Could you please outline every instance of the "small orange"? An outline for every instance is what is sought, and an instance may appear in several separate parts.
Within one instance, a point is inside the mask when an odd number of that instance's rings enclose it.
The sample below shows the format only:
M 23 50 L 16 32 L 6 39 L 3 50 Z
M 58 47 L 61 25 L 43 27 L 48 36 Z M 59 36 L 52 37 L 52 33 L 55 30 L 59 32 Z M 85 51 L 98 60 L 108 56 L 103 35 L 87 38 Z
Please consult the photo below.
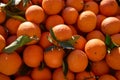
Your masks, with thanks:
M 95 29 L 96 27 L 97 18 L 95 14 L 96 13 L 94 13 L 91 11 L 85 11 L 81 12 L 81 13 L 78 18 L 77 23 L 78 29 L 83 32 L 89 32 Z
M 94 73 L 90 71 L 91 72 L 84 71 L 82 72 L 80 72 L 76 74 L 76 80 L 96 80 L 95 77 Z
M 106 58 L 106 61 L 109 67 L 110 67 L 115 70 L 120 70 L 120 62 L 119 64 L 120 58 L 120 47 L 116 48 L 115 48 L 110 51 L 111 52 L 107 54 L 105 60 Z
M 82 35 L 77 35 L 75 36 L 79 36 L 78 40 L 76 41 L 74 45 L 73 45 L 75 49 L 79 49 L 83 50 L 87 41 L 86 40 Z
M 115 44 L 120 46 L 120 34 L 119 33 L 111 35 L 111 39 L 114 44 L 115 42 Z
M 7 19 L 6 24 L 5 22 L 6 28 L 7 28 L 9 33 L 12 34 L 16 34 L 17 30 L 19 26 L 22 22 L 20 20 L 12 18 L 8 18 L 10 19 Z
M 99 61 L 105 58 L 106 52 L 107 54 L 106 50 L 106 46 L 104 42 L 102 40 L 98 39 L 92 39 L 88 41 L 85 46 L 85 51 L 88 58 L 92 61 Z
M 42 2 L 42 6 L 45 12 L 49 15 L 57 14 L 63 9 L 64 5 L 65 5 L 64 0 L 43 0 Z
M 59 15 L 52 15 L 48 16 L 48 17 L 45 22 L 45 26 L 47 30 L 49 30 L 53 27 L 59 24 L 64 24 L 64 22 L 63 18 Z
M 78 11 L 80 12 L 80 10 L 81 12 L 84 6 L 84 0 L 66 0 L 66 6 L 69 6 L 74 8 Z
M 18 28 L 17 33 L 17 37 L 21 36 L 22 35 L 26 35 L 31 37 L 35 37 L 34 36 L 38 38 L 38 39 L 35 40 L 33 40 L 30 42 L 26 44 L 34 44 L 38 42 L 38 40 L 39 38 L 40 40 L 41 34 L 41 30 L 38 25 L 37 25 L 34 23 L 27 21 L 22 23 L 21 23 L 19 27 Z
M 66 24 L 75 24 L 77 20 L 79 14 L 77 10 L 75 8 L 71 7 L 67 7 L 65 8 L 64 8 L 62 12 L 62 16 Z
M 95 13 L 96 14 L 98 14 L 99 10 L 99 8 L 98 4 L 94 1 L 89 1 L 85 3 L 83 10 L 86 10 L 84 11 L 89 10 Z
M 53 48 L 52 50 L 46 51 L 44 53 L 44 60 L 47 66 L 51 68 L 57 68 L 62 66 L 64 54 L 65 53 L 63 49 L 61 48 Z
M 119 70 L 115 72 L 115 77 L 118 79 L 116 80 L 120 80 L 120 70 Z
M 100 3 L 99 7 L 100 9 L 100 13 L 106 16 L 113 16 L 117 14 L 118 8 L 119 7 L 116 0 L 102 0 Z
M 75 76 L 74 73 L 68 70 L 66 77 L 63 72 L 63 69 L 62 68 L 58 68 L 54 70 L 53 75 L 53 80 L 75 80 Z
M 97 80 L 117 80 L 115 77 L 109 74 L 107 74 L 100 76 L 101 77 Z
M 28 76 L 18 76 L 20 77 L 16 77 L 15 80 L 33 80 Z
M 86 37 L 87 40 L 94 39 L 99 39 L 103 41 L 105 41 L 105 37 L 101 31 L 97 30 L 92 30 L 94 31 L 89 32 Z
M 106 62 L 105 60 L 103 60 L 96 62 L 92 62 L 91 66 L 92 72 L 96 75 L 100 76 L 106 74 L 110 72 L 110 68 Z
M 27 66 L 32 67 L 36 67 L 40 66 L 40 64 L 43 60 L 43 51 L 41 47 L 37 45 L 30 45 L 26 47 L 23 52 L 23 60 Z
M 0 53 L 2 50 L 6 45 L 6 41 L 4 37 L 0 34 Z
M 39 23 L 43 22 L 44 18 L 45 18 L 45 14 L 43 9 L 41 9 L 43 8 L 37 5 L 33 5 L 29 7 L 28 7 L 25 12 L 25 16 L 27 20 L 32 22 L 36 23 L 40 24 Z
M 10 53 L 9 54 L 7 53 L 1 53 L 0 56 L 0 66 L 1 64 L 0 68 L 0 72 L 6 75 L 12 75 L 16 73 L 19 69 L 22 63 L 22 59 L 21 58 L 18 54 L 19 53 L 14 52 Z
M 1 73 L 0 74 L 0 80 L 11 80 L 10 77 Z
M 52 80 L 52 74 L 50 70 L 51 69 L 44 67 L 46 68 L 41 69 L 37 68 L 34 68 L 31 73 L 31 76 L 33 80 Z
M 73 72 L 81 72 L 85 70 L 88 64 L 88 59 L 85 53 L 81 50 L 76 49 L 74 50 L 68 55 L 67 60 L 69 70 L 71 70 Z
M 6 19 L 6 13 L 3 11 L 1 7 L 0 8 L 0 24 L 4 22 Z
M 0 33 L 6 40 L 7 36 L 7 33 L 6 28 L 4 28 L 1 24 L 0 26 Z
M 59 25 L 54 26 L 52 29 L 56 38 L 60 41 L 62 41 L 69 40 L 72 36 L 72 32 L 71 28 L 67 25 L 63 24 L 59 24 Z M 67 35 L 64 34 L 68 33 L 67 34 Z
M 41 35 L 40 42 L 39 40 L 39 45 L 44 49 L 45 49 L 52 45 L 52 43 L 48 41 L 48 37 L 50 33 L 48 32 L 43 32 Z
M 104 19 L 101 24 L 101 29 L 104 34 L 106 34 L 110 35 L 115 34 L 120 32 L 120 20 L 118 18 L 114 17 L 108 17 Z

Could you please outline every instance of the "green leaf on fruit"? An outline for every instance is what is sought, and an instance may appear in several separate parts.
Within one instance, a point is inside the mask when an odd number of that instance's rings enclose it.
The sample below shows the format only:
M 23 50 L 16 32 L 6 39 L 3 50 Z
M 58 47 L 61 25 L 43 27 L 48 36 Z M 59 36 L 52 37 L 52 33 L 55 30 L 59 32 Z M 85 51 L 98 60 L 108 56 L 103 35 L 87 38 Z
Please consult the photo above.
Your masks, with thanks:
M 68 71 L 68 65 L 66 61 L 63 62 L 63 67 L 62 67 L 64 75 L 66 78 Z

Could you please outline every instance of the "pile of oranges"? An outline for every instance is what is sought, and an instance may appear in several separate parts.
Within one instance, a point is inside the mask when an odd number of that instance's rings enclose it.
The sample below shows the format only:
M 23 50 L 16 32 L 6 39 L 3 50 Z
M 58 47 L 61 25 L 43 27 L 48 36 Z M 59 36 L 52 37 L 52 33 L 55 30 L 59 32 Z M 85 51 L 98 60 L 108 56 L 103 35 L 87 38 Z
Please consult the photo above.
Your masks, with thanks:
M 0 80 L 120 80 L 120 8 L 117 0 L 26 0 L 11 0 L 0 0 L 2 1 L 0 9 Z M 8 46 L 12 49 L 21 44 L 23 44 L 23 41 L 19 42 L 18 38 L 22 36 L 28 36 L 31 40 L 25 44 L 10 52 L 6 52 L 5 50 Z M 8 5 L 15 2 L 15 4 Z M 7 7 L 6 6 L 7 3 Z

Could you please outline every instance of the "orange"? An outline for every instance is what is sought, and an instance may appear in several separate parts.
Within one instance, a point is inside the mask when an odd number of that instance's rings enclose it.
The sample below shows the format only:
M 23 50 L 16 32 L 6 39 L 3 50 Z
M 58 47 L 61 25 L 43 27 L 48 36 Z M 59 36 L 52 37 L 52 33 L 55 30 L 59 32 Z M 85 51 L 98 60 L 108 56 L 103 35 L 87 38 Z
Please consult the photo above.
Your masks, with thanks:
M 105 58 L 106 52 L 106 46 L 104 42 L 102 40 L 98 39 L 92 39 L 88 41 L 85 46 L 85 51 L 88 58 L 92 61 L 99 61 Z
M 71 28 L 67 25 L 63 24 L 59 24 L 59 25 L 54 26 L 52 29 L 56 38 L 60 41 L 62 41 L 69 40 L 72 36 L 72 32 Z M 67 34 L 67 35 L 64 34 L 68 33 Z
M 2 50 L 6 45 L 6 41 L 4 37 L 0 34 L 0 53 Z
M 45 26 L 47 30 L 49 30 L 53 27 L 59 24 L 64 24 L 64 22 L 63 18 L 59 15 L 52 15 L 48 16 L 48 17 L 45 22 Z
M 42 2 L 42 6 L 45 12 L 49 15 L 57 14 L 63 9 L 64 5 L 65 5 L 64 0 L 43 0 Z
M 106 74 L 110 72 L 110 69 L 108 65 L 105 60 L 103 60 L 96 62 L 92 62 L 91 66 L 92 72 L 96 75 L 100 76 Z
M 7 36 L 7 32 L 5 28 L 1 25 L 0 26 L 0 33 L 6 40 Z
M 1 73 L 0 74 L 0 80 L 11 80 L 10 77 Z
M 94 72 L 89 71 L 91 72 L 84 71 L 82 72 L 80 72 L 76 74 L 76 80 L 96 80 L 95 77 L 96 76 L 92 73 Z
M 85 70 L 88 64 L 88 59 L 85 53 L 81 50 L 75 49 L 77 50 L 73 50 L 72 53 L 71 51 L 67 58 L 67 61 L 69 70 L 71 70 L 73 72 L 81 72 Z
M 7 45 L 11 44 L 11 43 L 17 39 L 17 36 L 16 35 L 12 35 L 8 37 L 6 41 Z
M 119 70 L 115 72 L 115 77 L 119 80 L 120 80 L 120 70 Z
M 13 52 L 11 53 L 7 54 L 9 53 L 1 53 L 0 56 L 0 64 L 1 64 L 0 68 L 0 72 L 6 75 L 12 75 L 16 73 L 19 69 L 22 63 L 21 57 L 17 54 L 19 53 Z
M 113 16 L 117 14 L 118 8 L 119 7 L 116 0 L 102 0 L 100 3 L 99 7 L 100 9 L 100 13 L 106 16 Z
M 48 41 L 48 37 L 50 33 L 48 32 L 43 32 L 41 35 L 40 42 L 39 40 L 39 45 L 44 49 L 45 49 L 52 45 L 52 43 Z
M 41 69 L 37 68 L 34 68 L 31 73 L 31 76 L 33 80 L 51 80 L 52 78 L 52 74 L 50 70 L 51 69 L 44 67 L 46 68 Z
M 44 18 L 45 18 L 45 14 L 43 9 L 41 9 L 43 8 L 37 5 L 33 5 L 29 7 L 28 7 L 25 12 L 25 16 L 27 20 L 32 22 L 36 23 L 40 24 L 39 23 L 43 22 Z
M 20 77 L 16 77 L 15 80 L 33 80 L 28 76 L 18 76 Z
M 83 50 L 87 41 L 86 40 L 82 35 L 77 35 L 75 36 L 79 36 L 79 37 L 76 42 L 75 42 L 73 46 L 74 46 L 75 49 L 79 49 Z
M 98 14 L 99 10 L 99 8 L 98 4 L 94 1 L 89 1 L 85 3 L 83 11 L 84 10 L 86 10 L 84 11 L 89 10 L 95 13 L 96 14 Z
M 95 13 L 94 13 L 91 11 L 85 11 L 81 12 L 81 13 L 78 18 L 77 23 L 78 29 L 83 32 L 89 32 L 95 29 L 97 20 Z
M 41 47 L 37 45 L 31 45 L 27 46 L 24 50 L 23 55 L 23 60 L 27 66 L 32 67 L 36 67 L 40 66 L 40 64 L 43 60 L 43 51 Z
M 66 24 L 75 24 L 79 14 L 78 13 L 78 12 L 75 8 L 71 7 L 67 7 L 65 8 L 64 8 L 62 12 L 62 16 Z
M 67 25 L 71 28 L 72 32 L 73 35 L 77 35 L 77 31 L 75 27 L 76 26 L 71 25 Z
M 12 18 L 11 18 L 7 19 L 7 20 L 5 24 L 7 28 L 9 33 L 12 34 L 16 34 L 17 30 L 19 26 L 22 22 L 20 20 Z
M 100 76 L 101 77 L 97 80 L 117 80 L 115 77 L 109 74 L 107 74 Z
M 115 48 L 110 51 L 111 52 L 107 54 L 105 60 L 106 58 L 106 61 L 109 67 L 110 67 L 115 70 L 120 70 L 120 66 L 118 65 L 120 65 L 119 60 L 120 62 L 120 47 L 116 48 Z
M 66 77 L 63 72 L 63 69 L 62 68 L 58 68 L 54 70 L 53 75 L 53 80 L 75 80 L 75 76 L 74 73 L 68 70 Z
M 113 43 L 120 46 L 120 34 L 119 33 L 111 35 L 111 39 Z
M 101 24 L 101 29 L 104 34 L 106 34 L 110 35 L 115 34 L 120 32 L 120 20 L 118 18 L 114 17 L 108 17 L 104 19 Z
M 4 22 L 6 19 L 6 13 L 3 11 L 1 7 L 0 8 L 0 24 Z
M 94 30 L 90 32 L 86 35 L 86 39 L 88 40 L 93 39 L 99 39 L 103 41 L 105 41 L 105 37 L 101 31 L 99 30 Z
M 61 48 L 54 48 L 48 51 L 45 51 L 44 54 L 44 61 L 48 67 L 53 68 L 57 68 L 62 66 L 64 54 L 65 53 L 63 49 Z
M 21 36 L 22 35 L 26 35 L 31 37 L 35 37 L 34 36 L 38 38 L 38 39 L 36 40 L 33 40 L 27 44 L 33 44 L 37 43 L 41 36 L 41 30 L 38 25 L 37 25 L 34 23 L 27 21 L 22 23 L 21 23 L 19 27 L 18 28 L 17 33 L 17 37 Z
M 78 11 L 80 12 L 80 10 L 81 12 L 84 6 L 84 0 L 66 0 L 66 6 L 69 6 L 74 8 Z
M 100 30 L 101 29 L 101 25 L 102 21 L 107 17 L 101 14 L 98 14 L 97 17 L 96 29 Z

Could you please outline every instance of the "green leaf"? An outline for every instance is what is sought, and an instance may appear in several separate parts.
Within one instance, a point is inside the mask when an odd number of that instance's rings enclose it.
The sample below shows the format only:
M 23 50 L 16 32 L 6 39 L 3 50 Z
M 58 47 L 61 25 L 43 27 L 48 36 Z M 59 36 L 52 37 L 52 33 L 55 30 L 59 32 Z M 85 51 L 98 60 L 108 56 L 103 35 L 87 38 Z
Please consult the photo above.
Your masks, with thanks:
M 76 36 L 72 36 L 72 37 L 69 41 L 68 39 L 69 44 L 70 42 L 73 46 L 74 44 L 80 37 L 79 35 L 74 35 Z
M 67 41 L 62 41 L 64 42 L 59 42 L 60 46 L 64 49 L 74 49 L 73 45 Z
M 45 63 L 43 62 L 42 61 L 40 67 L 39 65 L 39 70 L 41 70 L 45 68 Z
M 23 7 L 25 7 L 30 1 L 31 0 L 23 0 Z
M 68 65 L 66 61 L 63 62 L 63 67 L 62 67 L 64 75 L 66 78 L 68 71 Z
M 18 15 L 14 15 L 16 16 L 11 16 L 11 17 L 19 20 L 24 22 L 25 20 L 26 22 L 25 18 L 22 17 Z
M 105 42 L 108 47 L 111 43 L 111 37 L 110 36 L 106 34 L 106 37 Z
M 50 33 L 52 37 L 55 41 L 59 42 L 56 37 L 51 27 L 50 32 Z
M 52 46 L 51 46 L 45 49 L 45 52 L 49 51 L 57 47 L 54 45 Z
M 20 47 L 24 46 L 24 45 L 33 40 L 33 39 L 30 38 L 30 37 L 23 35 L 19 37 L 13 42 L 9 45 L 4 48 L 3 51 L 4 52 L 9 53 L 13 52 Z

